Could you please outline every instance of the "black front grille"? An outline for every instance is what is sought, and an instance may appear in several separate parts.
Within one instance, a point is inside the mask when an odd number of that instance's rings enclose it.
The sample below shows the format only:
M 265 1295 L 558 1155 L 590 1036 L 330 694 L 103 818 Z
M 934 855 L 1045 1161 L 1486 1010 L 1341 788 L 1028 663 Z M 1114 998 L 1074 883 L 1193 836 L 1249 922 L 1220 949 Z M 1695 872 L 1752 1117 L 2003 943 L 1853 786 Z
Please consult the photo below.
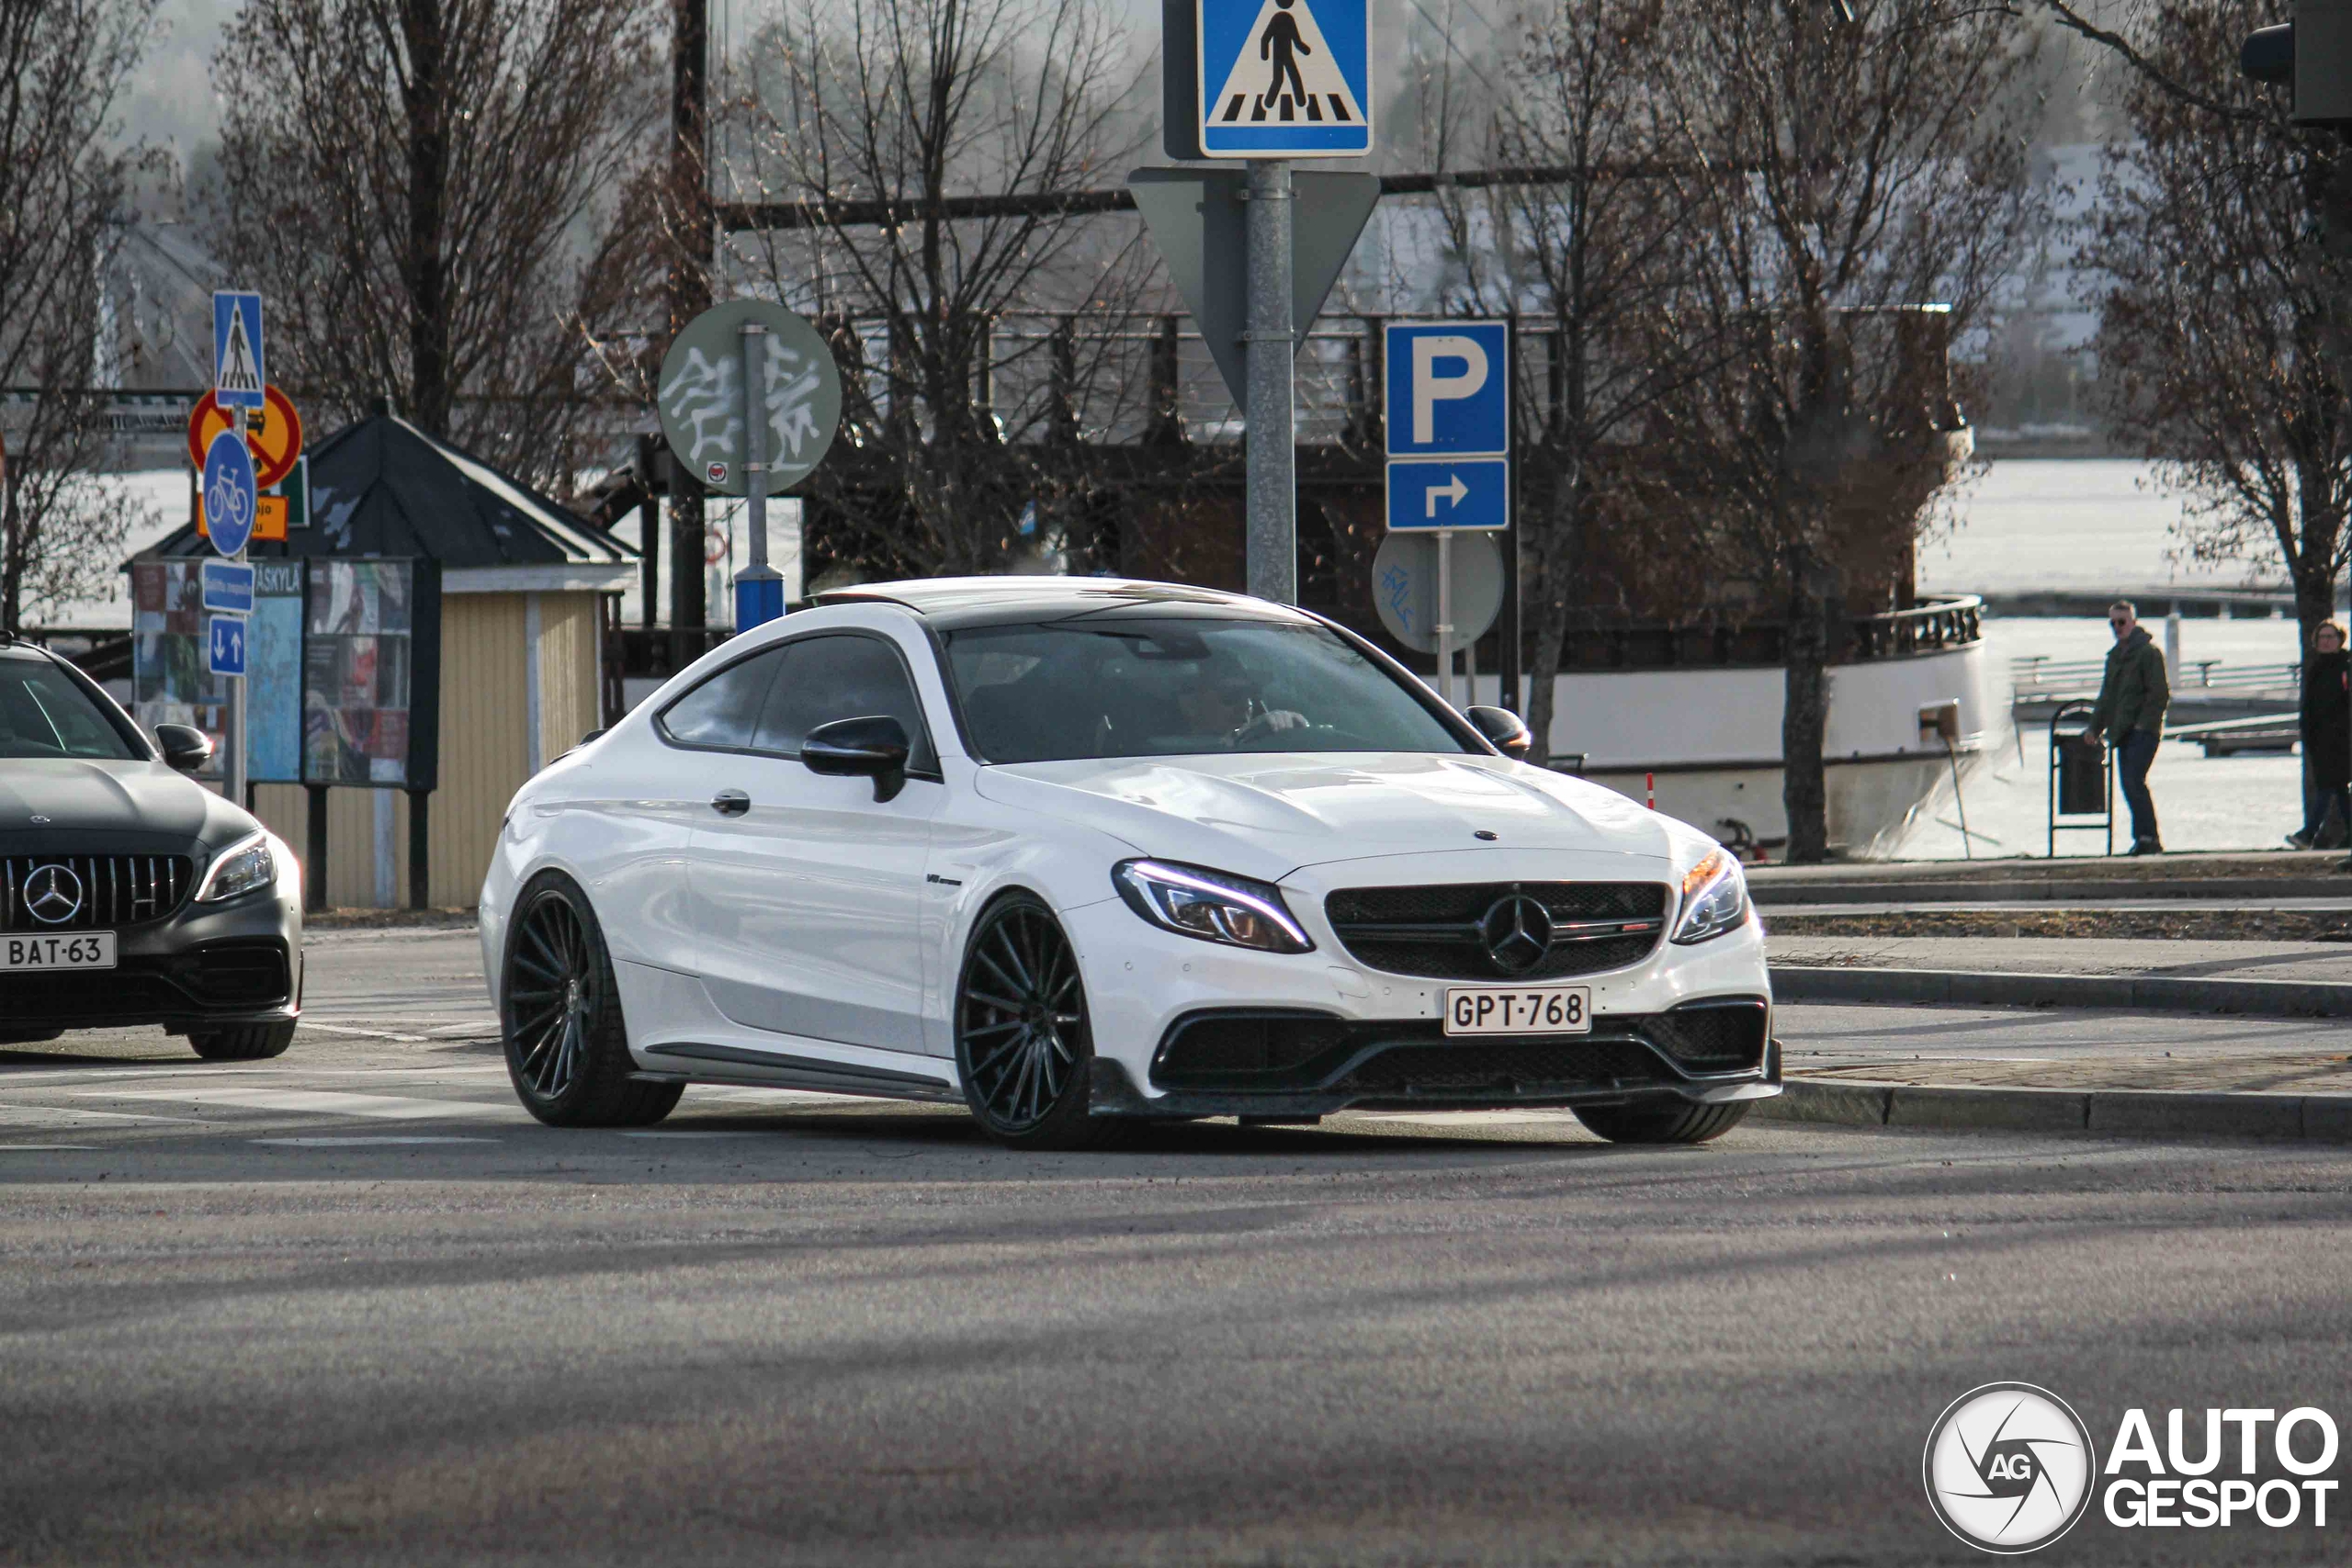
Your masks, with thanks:
M 21 972 L 0 975 L 0 1020 L 9 1024 L 38 1021 L 74 1027 L 110 1023 L 141 1023 L 214 1013 L 241 1013 L 277 1008 L 292 998 L 289 956 L 283 943 L 263 940 L 215 942 L 169 955 L 125 957 L 117 970 Z
M 1600 972 L 1637 964 L 1657 947 L 1664 931 L 1668 890 L 1663 883 L 1583 883 L 1530 882 L 1342 889 L 1328 896 L 1324 910 L 1347 951 L 1361 962 L 1385 972 L 1443 979 L 1537 981 Z M 1554 922 L 1551 946 L 1531 968 L 1508 972 L 1487 953 L 1480 924 L 1489 908 L 1515 893 L 1528 896 L 1543 905 Z
M 1371 1095 L 1454 1093 L 1475 1096 L 1520 1097 L 1550 1091 L 1668 1083 L 1674 1077 L 1649 1049 L 1635 1042 L 1602 1039 L 1553 1039 L 1489 1043 L 1399 1046 L 1382 1053 L 1350 1072 L 1333 1088 L 1343 1092 Z
M 175 911 L 190 889 L 193 867 L 189 857 L 167 855 L 18 855 L 0 858 L 0 931 L 34 932 L 122 928 L 162 919 Z
M 1641 1032 L 1689 1071 L 1707 1073 L 1752 1069 L 1762 1062 L 1767 1032 L 1767 1008 L 1761 1000 L 1690 1005 L 1642 1020 Z

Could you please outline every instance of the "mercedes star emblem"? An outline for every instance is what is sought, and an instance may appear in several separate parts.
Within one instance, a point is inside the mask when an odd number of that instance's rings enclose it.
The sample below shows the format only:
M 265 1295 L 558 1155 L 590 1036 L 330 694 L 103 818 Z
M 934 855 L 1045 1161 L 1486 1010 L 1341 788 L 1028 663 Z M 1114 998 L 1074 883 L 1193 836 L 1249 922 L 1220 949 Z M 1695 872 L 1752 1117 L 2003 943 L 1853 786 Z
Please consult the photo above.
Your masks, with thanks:
M 1548 953 L 1553 934 L 1553 920 L 1546 908 L 1533 897 L 1515 893 L 1498 899 L 1483 916 L 1479 927 L 1487 953 L 1498 971 L 1512 976 L 1524 974 L 1537 966 Z
M 75 871 L 62 863 L 48 863 L 32 868 L 25 882 L 24 896 L 27 908 L 36 919 L 51 926 L 70 920 L 81 910 L 84 896 L 83 883 Z

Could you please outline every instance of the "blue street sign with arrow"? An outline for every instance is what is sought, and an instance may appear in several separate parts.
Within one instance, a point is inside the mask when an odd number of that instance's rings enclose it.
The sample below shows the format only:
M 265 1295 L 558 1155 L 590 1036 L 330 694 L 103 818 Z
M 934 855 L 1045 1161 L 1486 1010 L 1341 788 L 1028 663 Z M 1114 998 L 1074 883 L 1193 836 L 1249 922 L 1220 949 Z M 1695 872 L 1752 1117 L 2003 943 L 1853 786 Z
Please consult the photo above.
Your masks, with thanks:
M 242 615 L 214 615 L 208 617 L 208 666 L 213 675 L 243 677 L 246 672 L 246 621 Z
M 1393 531 L 1440 529 L 1500 530 L 1509 527 L 1509 460 L 1498 458 L 1399 460 L 1387 465 L 1387 526 Z
M 1198 156 L 1219 158 L 1351 157 L 1373 151 L 1372 40 L 1369 0 L 1197 0 L 1192 39 L 1167 39 L 1171 50 L 1193 44 L 1193 103 L 1182 106 L 1198 130 Z
M 253 531 L 257 506 L 257 488 L 254 469 L 242 436 L 224 430 L 209 446 L 201 482 L 207 532 L 213 548 L 223 556 L 234 556 L 244 550 Z

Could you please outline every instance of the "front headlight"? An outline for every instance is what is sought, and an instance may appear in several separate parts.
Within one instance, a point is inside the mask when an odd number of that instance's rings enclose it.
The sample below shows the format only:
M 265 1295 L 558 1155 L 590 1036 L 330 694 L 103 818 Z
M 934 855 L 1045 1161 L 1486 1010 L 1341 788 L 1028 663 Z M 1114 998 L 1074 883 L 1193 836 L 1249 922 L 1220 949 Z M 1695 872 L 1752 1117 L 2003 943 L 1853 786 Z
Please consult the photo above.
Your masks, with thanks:
M 1720 849 L 1710 852 L 1682 878 L 1682 915 L 1671 941 L 1679 944 L 1694 944 L 1724 934 L 1744 922 L 1749 904 L 1737 858 Z
M 197 901 L 206 902 L 225 900 L 276 882 L 277 863 L 268 833 L 257 833 L 227 848 L 213 863 L 194 896 Z
M 1314 944 L 1288 911 L 1279 889 L 1270 885 L 1206 869 L 1144 860 L 1124 862 L 1113 869 L 1114 886 L 1131 908 L 1156 926 L 1196 939 L 1266 952 L 1294 953 L 1313 951 Z

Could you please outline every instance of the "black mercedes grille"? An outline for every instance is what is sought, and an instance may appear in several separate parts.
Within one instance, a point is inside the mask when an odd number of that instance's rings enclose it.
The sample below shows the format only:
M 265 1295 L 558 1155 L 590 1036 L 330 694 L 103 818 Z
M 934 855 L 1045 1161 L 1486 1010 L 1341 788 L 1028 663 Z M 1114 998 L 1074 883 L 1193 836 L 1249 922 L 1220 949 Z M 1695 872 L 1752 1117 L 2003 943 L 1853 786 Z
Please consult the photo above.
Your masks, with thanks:
M 1668 888 L 1661 883 L 1561 883 L 1530 882 L 1342 889 L 1327 897 L 1325 910 L 1342 943 L 1358 961 L 1385 972 L 1443 979 L 1535 981 L 1600 972 L 1636 964 L 1653 951 L 1664 932 Z M 1489 910 L 1517 894 L 1541 903 L 1551 922 L 1549 949 L 1532 965 L 1508 969 L 1490 953 L 1483 923 Z
M 0 931 L 42 932 L 124 927 L 161 919 L 175 911 L 190 890 L 193 867 L 189 857 L 164 855 L 17 855 L 0 859 Z
M 1399 1046 L 1382 1053 L 1351 1071 L 1332 1088 L 1341 1091 L 1363 1094 L 1453 1093 L 1520 1097 L 1549 1089 L 1586 1089 L 1674 1081 L 1652 1052 L 1636 1042 L 1604 1040 L 1532 1040 L 1507 1043 Z
M 1686 1007 L 1642 1020 L 1641 1031 L 1689 1071 L 1719 1072 L 1755 1068 L 1761 1061 L 1765 1046 L 1767 1010 L 1761 1001 Z

